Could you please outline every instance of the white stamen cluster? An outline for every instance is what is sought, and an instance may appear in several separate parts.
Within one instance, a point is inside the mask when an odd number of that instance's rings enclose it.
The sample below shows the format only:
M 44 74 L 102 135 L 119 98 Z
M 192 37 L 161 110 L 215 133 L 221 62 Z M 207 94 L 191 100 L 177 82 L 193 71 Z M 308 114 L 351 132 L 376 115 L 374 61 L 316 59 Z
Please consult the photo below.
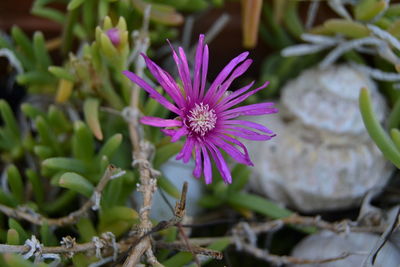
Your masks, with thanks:
M 189 125 L 192 131 L 203 136 L 209 131 L 215 128 L 216 120 L 217 122 L 217 117 L 214 110 L 209 108 L 208 104 L 205 105 L 202 103 L 198 104 L 195 104 L 195 107 L 190 110 L 190 114 L 188 117 Z

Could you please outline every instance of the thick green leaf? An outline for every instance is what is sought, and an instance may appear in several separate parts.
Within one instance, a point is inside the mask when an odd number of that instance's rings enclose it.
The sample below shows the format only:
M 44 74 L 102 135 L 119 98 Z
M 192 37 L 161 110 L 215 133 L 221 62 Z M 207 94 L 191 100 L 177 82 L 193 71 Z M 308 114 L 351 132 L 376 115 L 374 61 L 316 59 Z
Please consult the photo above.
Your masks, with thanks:
M 33 44 L 35 59 L 38 68 L 46 71 L 51 63 L 51 59 L 48 52 L 45 44 L 45 40 L 43 34 L 40 32 L 35 32 L 33 38 Z
M 89 198 L 92 194 L 94 189 L 94 187 L 87 179 L 80 175 L 76 173 L 70 172 L 65 172 L 61 177 L 59 181 L 59 185 L 62 187 L 67 188 L 71 190 L 82 194 Z
M 355 4 L 354 13 L 356 20 L 367 21 L 374 19 L 374 18 L 387 8 L 387 4 L 385 0 L 375 1 L 377 0 L 361 0 L 356 6 Z
M 296 37 L 299 38 L 302 33 L 304 32 L 303 23 L 302 24 L 300 17 L 299 19 L 298 7 L 299 3 L 296 1 L 288 1 L 288 2 L 285 14 L 283 17 L 284 22 L 290 33 Z
M 72 127 L 71 123 L 70 122 L 62 111 L 57 106 L 53 105 L 51 105 L 48 110 L 47 118 L 48 120 L 49 126 L 50 124 L 52 128 L 64 133 L 69 131 Z
M 156 22 L 168 25 L 180 25 L 183 21 L 184 20 L 182 15 L 176 12 L 174 8 L 166 5 L 153 3 L 152 6 L 150 14 L 150 19 Z M 133 0 L 132 2 L 134 7 L 142 13 L 144 13 L 146 7 L 146 3 L 142 0 Z
M 85 2 L 85 0 L 71 0 L 68 5 L 67 8 L 68 10 L 72 10 L 77 8 Z
M 65 21 L 65 17 L 63 13 L 57 10 L 52 8 L 47 8 L 40 7 L 36 8 L 33 8 L 31 11 L 32 14 L 38 16 L 52 20 L 61 24 L 63 24 Z
M 100 225 L 104 226 L 110 223 L 121 220 L 128 221 L 132 221 L 138 218 L 138 213 L 134 210 L 128 207 L 122 206 L 116 206 L 104 209 L 103 209 L 100 215 Z
M 54 154 L 54 153 L 53 149 L 48 146 L 42 145 L 37 145 L 33 147 L 33 149 L 34 153 L 41 159 L 43 160 L 53 156 Z
M 3 120 L 4 120 L 5 126 L 10 132 L 11 134 L 15 136 L 14 139 L 19 139 L 20 135 L 20 131 L 18 125 L 18 124 L 12 111 L 8 103 L 4 100 L 0 100 L 0 113 Z
M 42 162 L 42 166 L 51 169 L 58 170 L 71 171 L 81 173 L 85 173 L 87 170 L 84 163 L 81 160 L 69 158 L 59 157 L 55 157 L 53 158 L 49 158 L 45 160 Z
M 85 2 L 84 0 L 83 12 L 84 16 L 82 18 L 87 38 L 88 38 L 90 41 L 93 37 L 96 21 L 96 14 L 92 11 L 96 8 L 97 1 L 93 0 L 86 0 Z
M 35 122 L 40 138 L 42 144 L 50 146 L 58 155 L 62 155 L 62 151 L 60 145 L 60 144 L 55 135 L 55 134 L 48 123 L 43 117 L 40 116 L 36 118 Z
M 44 187 L 42 182 L 37 174 L 37 173 L 32 170 L 28 169 L 25 173 L 32 186 L 33 193 L 36 201 L 39 206 L 44 202 L 44 195 L 45 197 Z
M 11 192 L 13 196 L 18 202 L 21 205 L 24 201 L 24 197 L 25 195 L 23 182 L 19 171 L 16 167 L 15 165 L 10 165 L 7 169 L 8 183 L 10 186 Z
M 89 218 L 82 218 L 78 221 L 77 225 L 78 231 L 80 235 L 81 242 L 88 242 L 92 241 L 92 238 L 97 235 L 97 232 L 92 222 Z
M 76 198 L 76 192 L 69 190 L 68 190 L 64 192 L 59 197 L 52 202 L 45 203 L 44 207 L 43 205 L 43 210 L 47 213 L 52 214 L 57 213 L 61 210 L 69 206 L 73 200 L 74 201 Z
M 325 28 L 333 32 L 338 34 L 342 34 L 348 37 L 355 38 L 360 38 L 368 36 L 370 31 L 369 30 L 366 26 L 361 23 L 344 19 L 330 19 L 323 23 Z
M 4 190 L 0 188 L 0 203 L 11 207 L 16 207 L 17 205 L 17 201 L 11 194 L 4 192 Z
M 18 232 L 14 229 L 9 229 L 7 232 L 7 242 L 5 242 L 9 245 L 18 245 L 20 244 L 20 240 Z
M 48 69 L 48 71 L 58 78 L 60 79 L 64 79 L 68 80 L 72 82 L 75 82 L 75 77 L 69 71 L 62 67 L 56 66 L 49 66 Z
M 102 140 L 103 138 L 103 134 L 101 128 L 99 117 L 99 111 L 98 113 L 99 107 L 99 100 L 94 98 L 89 98 L 85 100 L 83 109 L 84 113 L 85 120 L 94 135 L 98 140 Z
M 108 158 L 111 158 L 114 153 L 116 152 L 120 145 L 122 141 L 123 136 L 119 133 L 118 133 L 116 134 L 115 134 L 107 140 L 100 150 L 97 157 L 100 159 L 105 156 Z
M 249 209 L 264 215 L 274 219 L 284 218 L 293 214 L 293 212 L 287 209 L 281 207 L 277 204 L 273 202 L 259 196 L 251 194 L 238 192 L 230 194 L 228 198 L 228 202 L 232 205 L 236 207 Z
M 21 109 L 24 114 L 29 118 L 34 120 L 36 117 L 40 116 L 45 117 L 46 115 L 46 113 L 42 111 L 38 108 L 28 103 L 24 103 L 21 105 Z
M 88 162 L 93 161 L 94 151 L 94 142 L 92 134 L 88 127 L 82 122 L 80 121 L 76 121 L 74 125 L 74 133 L 72 141 L 72 147 L 73 153 L 75 158 L 83 160 L 84 162 Z
M 29 60 L 34 60 L 34 53 L 32 44 L 28 37 L 25 34 L 19 27 L 15 26 L 13 26 L 11 32 L 12 36 L 16 43 L 20 48 L 22 52 L 26 55 Z
M 10 229 L 13 229 L 18 232 L 18 233 L 20 240 L 20 244 L 24 243 L 29 237 L 27 233 L 21 225 L 15 219 L 9 218 L 8 223 Z
M 25 260 L 22 256 L 17 254 L 8 253 L 3 255 L 3 258 L 7 265 L 7 266 L 4 267 L 38 267 L 40 266 L 36 265 L 28 260 Z M 41 265 L 41 267 L 46 266 L 48 265 Z
M 58 244 L 57 238 L 52 231 L 47 223 L 45 223 L 41 225 L 40 230 L 41 243 L 42 243 L 46 246 L 54 246 Z

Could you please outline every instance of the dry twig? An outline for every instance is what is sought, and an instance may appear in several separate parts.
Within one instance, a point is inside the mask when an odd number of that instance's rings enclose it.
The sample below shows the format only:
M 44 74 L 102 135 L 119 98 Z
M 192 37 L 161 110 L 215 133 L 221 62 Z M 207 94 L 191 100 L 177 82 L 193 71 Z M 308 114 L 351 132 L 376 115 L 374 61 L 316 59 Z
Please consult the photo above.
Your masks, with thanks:
M 123 265 L 125 267 L 131 267 L 136 266 L 139 261 L 141 256 L 147 251 L 147 255 L 153 255 L 151 248 L 151 241 L 150 236 L 146 234 L 151 231 L 152 225 L 151 221 L 149 219 L 149 215 L 152 204 L 153 195 L 156 190 L 156 180 L 154 176 L 155 173 L 148 160 L 150 156 L 150 144 L 142 140 L 140 136 L 138 120 L 138 101 L 139 87 L 134 83 L 132 90 L 130 107 L 134 114 L 129 123 L 129 131 L 133 149 L 133 165 L 138 166 L 140 174 L 140 185 L 138 189 L 143 195 L 143 204 L 139 212 L 140 219 L 139 232 L 140 240 L 129 253 L 127 258 Z M 143 53 L 147 50 L 148 40 L 148 25 L 150 13 L 150 6 L 147 6 L 144 16 L 144 21 L 142 29 L 136 41 L 136 49 L 139 53 L 137 54 Z M 144 67 L 137 58 L 136 63 L 136 69 L 135 71 L 138 76 L 142 76 Z
M 336 257 L 320 259 L 305 259 L 294 257 L 288 256 L 284 256 L 276 255 L 268 253 L 265 249 L 261 249 L 253 245 L 248 244 L 243 242 L 242 246 L 242 250 L 258 258 L 266 261 L 271 262 L 279 266 L 286 264 L 320 264 L 344 259 L 351 255 L 350 253 L 344 253 Z

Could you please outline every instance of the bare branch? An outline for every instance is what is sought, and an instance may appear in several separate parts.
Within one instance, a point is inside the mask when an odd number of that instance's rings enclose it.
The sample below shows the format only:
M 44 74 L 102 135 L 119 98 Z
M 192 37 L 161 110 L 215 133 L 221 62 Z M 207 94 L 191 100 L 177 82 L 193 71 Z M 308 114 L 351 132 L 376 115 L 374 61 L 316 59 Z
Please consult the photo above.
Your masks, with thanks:
M 352 254 L 348 253 L 344 253 L 336 257 L 319 259 L 305 259 L 289 256 L 281 256 L 268 253 L 268 251 L 246 243 L 245 243 L 240 246 L 242 246 L 242 250 L 258 258 L 266 261 L 271 262 L 279 266 L 285 264 L 319 264 L 331 262 L 341 260 L 346 258 Z
M 155 244 L 157 248 L 161 249 L 165 249 L 183 251 L 189 252 L 200 255 L 204 255 L 210 257 L 214 259 L 220 260 L 223 258 L 223 254 L 221 252 L 214 250 L 193 245 L 190 246 L 190 249 L 185 243 L 179 242 L 169 242 L 171 243 L 161 241 L 157 241 Z

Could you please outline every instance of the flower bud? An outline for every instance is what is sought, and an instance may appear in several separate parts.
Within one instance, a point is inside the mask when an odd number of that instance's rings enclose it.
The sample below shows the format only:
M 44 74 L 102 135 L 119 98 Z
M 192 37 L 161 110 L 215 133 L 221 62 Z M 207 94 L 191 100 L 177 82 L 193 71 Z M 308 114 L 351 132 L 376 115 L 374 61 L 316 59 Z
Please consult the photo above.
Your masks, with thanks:
M 118 28 L 112 28 L 108 30 L 107 29 L 106 33 L 112 43 L 115 47 L 118 47 L 120 44 L 121 43 L 120 32 Z

